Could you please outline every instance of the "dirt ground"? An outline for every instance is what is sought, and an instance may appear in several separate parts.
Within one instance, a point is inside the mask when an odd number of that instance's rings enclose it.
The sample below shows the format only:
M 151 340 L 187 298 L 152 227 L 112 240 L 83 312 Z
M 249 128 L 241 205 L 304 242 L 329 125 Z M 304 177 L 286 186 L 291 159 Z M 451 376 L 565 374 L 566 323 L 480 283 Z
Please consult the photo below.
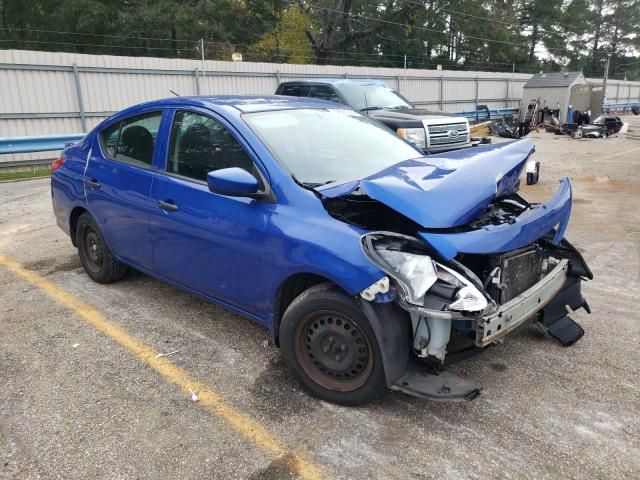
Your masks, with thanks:
M 57 228 L 52 215 L 48 179 L 0 184 L 0 252 L 34 274 L 31 282 L 0 264 L 0 478 L 216 478 L 269 479 L 313 477 L 312 465 L 329 478 L 483 479 L 490 478 L 640 478 L 640 314 L 638 309 L 640 278 L 640 142 L 622 138 L 576 140 L 544 133 L 532 133 L 541 165 L 541 184 L 521 189 L 529 200 L 543 200 L 553 193 L 561 176 L 570 176 L 574 190 L 574 210 L 567 237 L 582 251 L 596 278 L 583 288 L 593 313 L 578 312 L 573 317 L 586 329 L 585 337 L 573 347 L 563 348 L 532 327 L 517 333 L 499 346 L 454 367 L 457 373 L 482 385 L 482 396 L 467 403 L 434 403 L 391 392 L 383 401 L 357 408 L 340 407 L 311 398 L 289 377 L 278 351 L 265 332 L 250 321 L 141 274 L 129 274 L 123 281 L 107 286 L 95 284 L 84 274 L 70 240 Z M 44 290 L 68 291 L 88 304 L 85 308 L 135 339 L 129 346 L 106 334 L 64 302 Z M 138 343 L 164 354 L 179 350 L 158 367 L 149 356 L 133 354 Z M 195 380 L 202 398 L 194 402 L 176 375 Z M 265 447 L 272 440 L 280 443 L 281 451 Z M 306 458 L 308 464 L 295 463 L 296 455 Z M 220 397 L 202 395 L 207 387 Z

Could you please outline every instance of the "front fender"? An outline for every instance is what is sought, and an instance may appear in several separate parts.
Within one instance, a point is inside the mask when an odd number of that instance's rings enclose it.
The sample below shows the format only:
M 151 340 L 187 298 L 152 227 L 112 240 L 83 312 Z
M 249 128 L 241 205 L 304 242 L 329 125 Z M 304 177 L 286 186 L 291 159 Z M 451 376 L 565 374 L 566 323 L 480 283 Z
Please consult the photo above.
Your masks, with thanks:
M 271 216 L 269 223 L 269 240 L 265 246 L 265 257 L 267 265 L 277 272 L 278 282 L 274 284 L 270 293 L 275 296 L 279 286 L 284 279 L 299 273 L 310 273 L 326 278 L 337 285 L 350 295 L 356 295 L 386 275 L 365 256 L 360 244 L 360 237 L 364 231 L 334 219 L 323 211 L 316 215 L 310 212 L 307 218 L 302 218 L 293 210 L 281 208 L 277 213 Z

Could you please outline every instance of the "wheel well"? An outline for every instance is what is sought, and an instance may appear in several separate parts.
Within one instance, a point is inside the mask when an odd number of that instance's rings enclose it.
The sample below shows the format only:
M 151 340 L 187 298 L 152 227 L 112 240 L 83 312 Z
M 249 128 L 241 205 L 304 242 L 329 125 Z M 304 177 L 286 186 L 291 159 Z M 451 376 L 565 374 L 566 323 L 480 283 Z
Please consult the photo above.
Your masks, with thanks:
M 276 296 L 274 312 L 274 336 L 276 344 L 278 345 L 279 327 L 283 314 L 294 299 L 299 295 L 308 289 L 316 285 L 324 283 L 333 283 L 328 279 L 319 275 L 308 273 L 298 273 L 286 279 L 281 285 Z
M 75 233 L 78 219 L 82 214 L 88 210 L 82 207 L 75 207 L 72 211 L 70 217 L 70 234 L 71 240 L 73 245 L 76 246 L 76 237 Z

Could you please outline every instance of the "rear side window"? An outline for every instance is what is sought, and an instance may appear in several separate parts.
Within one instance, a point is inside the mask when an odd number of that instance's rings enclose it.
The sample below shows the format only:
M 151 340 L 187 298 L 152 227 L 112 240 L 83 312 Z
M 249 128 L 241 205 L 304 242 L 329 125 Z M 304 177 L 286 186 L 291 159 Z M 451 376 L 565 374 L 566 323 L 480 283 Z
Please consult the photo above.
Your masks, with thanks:
M 283 95 L 301 97 L 307 97 L 309 90 L 309 85 L 284 85 L 281 89 L 280 94 Z
M 258 176 L 252 161 L 242 146 L 224 126 L 212 118 L 195 112 L 183 111 L 178 111 L 175 115 L 171 136 L 167 169 L 170 172 L 201 181 L 206 181 L 208 172 L 220 169 L 234 167 L 242 168 L 253 174 Z
M 342 103 L 336 92 L 331 87 L 324 85 L 315 85 L 311 87 L 308 96 L 311 97 L 324 100 L 332 101 L 338 103 Z
M 117 122 L 103 130 L 100 134 L 102 146 L 107 153 L 110 158 L 115 158 L 120 130 L 121 122 Z
M 126 119 L 103 130 L 100 134 L 100 139 L 103 147 L 110 158 L 129 164 L 146 168 L 150 167 L 152 163 L 154 150 L 162 116 L 162 112 L 153 112 Z

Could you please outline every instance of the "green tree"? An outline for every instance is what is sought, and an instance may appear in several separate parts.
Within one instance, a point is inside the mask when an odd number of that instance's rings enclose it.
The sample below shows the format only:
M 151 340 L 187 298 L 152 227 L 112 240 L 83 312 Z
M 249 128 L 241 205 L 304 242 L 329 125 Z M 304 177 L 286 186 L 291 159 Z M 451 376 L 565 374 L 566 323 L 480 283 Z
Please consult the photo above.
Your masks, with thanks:
M 257 56 L 258 60 L 263 61 L 282 62 L 300 64 L 308 63 L 314 59 L 313 51 L 306 32 L 310 27 L 310 20 L 298 8 L 290 8 L 285 10 L 279 16 L 273 30 L 266 34 L 249 49 L 250 54 Z
M 499 71 L 537 71 L 541 69 L 583 69 L 587 75 L 601 75 L 607 58 L 611 59 L 610 75 L 615 78 L 640 78 L 640 0 L 244 0 L 0 0 L 0 48 L 55 50 L 87 53 L 200 58 L 200 39 L 204 39 L 206 59 L 229 59 L 231 52 L 241 51 L 248 59 L 262 61 L 402 67 L 404 63 L 413 68 L 432 68 L 438 63 L 449 69 L 475 69 Z

